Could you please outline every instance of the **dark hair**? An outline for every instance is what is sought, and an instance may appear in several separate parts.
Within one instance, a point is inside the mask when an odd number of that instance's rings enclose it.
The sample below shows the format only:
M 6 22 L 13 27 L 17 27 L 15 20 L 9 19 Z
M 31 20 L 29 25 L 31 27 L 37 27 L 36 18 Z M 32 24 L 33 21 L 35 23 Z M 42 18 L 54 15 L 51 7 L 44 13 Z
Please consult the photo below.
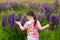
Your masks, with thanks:
M 27 17 L 29 15 L 33 17 L 34 19 L 34 26 L 35 26 L 37 19 L 36 18 L 36 14 L 32 11 L 28 11 L 27 13 Z

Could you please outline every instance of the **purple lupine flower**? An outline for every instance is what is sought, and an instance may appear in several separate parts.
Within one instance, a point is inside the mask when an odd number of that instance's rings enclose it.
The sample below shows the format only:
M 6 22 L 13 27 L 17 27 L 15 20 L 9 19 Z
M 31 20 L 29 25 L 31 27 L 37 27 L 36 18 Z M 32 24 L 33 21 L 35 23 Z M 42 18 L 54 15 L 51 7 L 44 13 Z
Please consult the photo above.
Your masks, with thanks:
M 29 6 L 32 7 L 33 5 L 33 3 L 29 3 Z
M 41 18 L 41 17 L 42 16 L 38 15 L 38 19 L 40 22 Z
M 50 18 L 50 14 L 51 13 L 47 14 L 47 20 L 49 23 Z
M 21 23 L 23 27 L 26 21 L 26 17 L 25 16 L 23 17 Z
M 57 15 L 52 15 L 51 18 L 54 23 L 56 23 L 59 19 Z
M 42 13 L 44 13 L 45 14 L 48 10 L 48 12 L 51 11 L 51 5 L 49 4 L 41 4 L 40 8 Z
M 35 4 L 34 2 L 32 7 L 36 7 L 36 2 Z
M 2 2 L 1 5 L 4 6 L 6 4 Z
M 18 13 L 18 17 L 17 15 L 16 21 L 20 21 L 21 19 L 21 13 Z
M 55 9 L 55 7 L 53 5 L 51 8 L 51 11 L 54 11 Z
M 4 27 L 6 24 L 6 18 L 3 14 L 2 19 L 2 26 Z
M 43 5 L 42 3 L 40 7 L 41 9 L 44 8 L 45 9 L 47 5 L 48 4 L 43 3 Z
M 51 5 L 49 4 L 47 4 L 46 9 L 49 10 L 51 9 Z
M 9 8 L 10 7 L 9 2 L 2 2 L 1 5 L 3 7 Z
M 14 24 L 14 19 L 15 15 L 16 14 L 12 13 L 8 16 L 8 22 L 10 26 L 10 30 L 12 31 L 12 27 Z
M 13 5 L 17 4 L 17 2 L 10 2 L 9 5 Z
M 29 6 L 32 7 L 36 7 L 36 3 L 29 3 Z
M 9 8 L 10 7 L 9 2 L 6 2 L 6 7 Z
M 41 8 L 42 7 L 46 8 L 47 4 L 46 3 L 42 3 L 44 4 L 41 4 Z
M 6 4 L 6 2 L 2 2 L 1 5 L 1 6 L 5 6 Z
M 48 4 L 43 3 L 43 5 L 42 3 L 39 9 L 41 9 L 41 12 L 44 13 L 47 11 L 45 10 L 47 5 Z

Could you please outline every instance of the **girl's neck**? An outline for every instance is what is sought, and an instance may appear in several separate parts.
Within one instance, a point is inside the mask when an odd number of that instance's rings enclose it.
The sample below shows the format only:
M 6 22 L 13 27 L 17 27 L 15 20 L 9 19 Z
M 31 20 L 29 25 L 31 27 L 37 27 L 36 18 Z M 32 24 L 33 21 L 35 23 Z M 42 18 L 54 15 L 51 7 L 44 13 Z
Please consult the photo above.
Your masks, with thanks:
M 34 21 L 34 19 L 32 18 L 29 20 Z

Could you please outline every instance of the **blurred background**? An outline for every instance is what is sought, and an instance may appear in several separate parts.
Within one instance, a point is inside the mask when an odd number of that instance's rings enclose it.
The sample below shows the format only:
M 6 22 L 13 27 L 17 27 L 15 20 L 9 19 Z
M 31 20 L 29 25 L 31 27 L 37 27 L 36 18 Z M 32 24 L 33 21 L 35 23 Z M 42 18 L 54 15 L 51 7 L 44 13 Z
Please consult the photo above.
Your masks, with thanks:
M 48 22 L 49 24 L 49 28 L 48 28 L 44 30 L 39 30 L 40 39 L 38 40 L 60 40 L 60 0 L 0 0 L 0 40 L 27 40 L 27 36 L 26 32 L 28 32 L 26 30 L 22 31 L 21 30 L 17 24 L 16 25 L 14 21 L 16 20 L 17 21 L 21 21 L 22 26 L 24 26 L 25 22 L 27 21 L 26 14 L 27 11 L 30 10 L 34 11 L 36 14 L 37 19 L 39 20 L 42 26 L 45 26 Z

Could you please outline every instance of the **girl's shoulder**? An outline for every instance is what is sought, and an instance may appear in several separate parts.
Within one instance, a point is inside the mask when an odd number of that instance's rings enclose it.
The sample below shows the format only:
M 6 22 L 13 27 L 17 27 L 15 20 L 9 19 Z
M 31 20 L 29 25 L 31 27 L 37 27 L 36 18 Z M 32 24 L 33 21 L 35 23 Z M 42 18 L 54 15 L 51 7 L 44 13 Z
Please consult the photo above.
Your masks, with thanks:
M 26 24 L 31 24 L 31 21 L 27 21 Z
M 38 21 L 37 19 L 37 23 L 41 23 Z

